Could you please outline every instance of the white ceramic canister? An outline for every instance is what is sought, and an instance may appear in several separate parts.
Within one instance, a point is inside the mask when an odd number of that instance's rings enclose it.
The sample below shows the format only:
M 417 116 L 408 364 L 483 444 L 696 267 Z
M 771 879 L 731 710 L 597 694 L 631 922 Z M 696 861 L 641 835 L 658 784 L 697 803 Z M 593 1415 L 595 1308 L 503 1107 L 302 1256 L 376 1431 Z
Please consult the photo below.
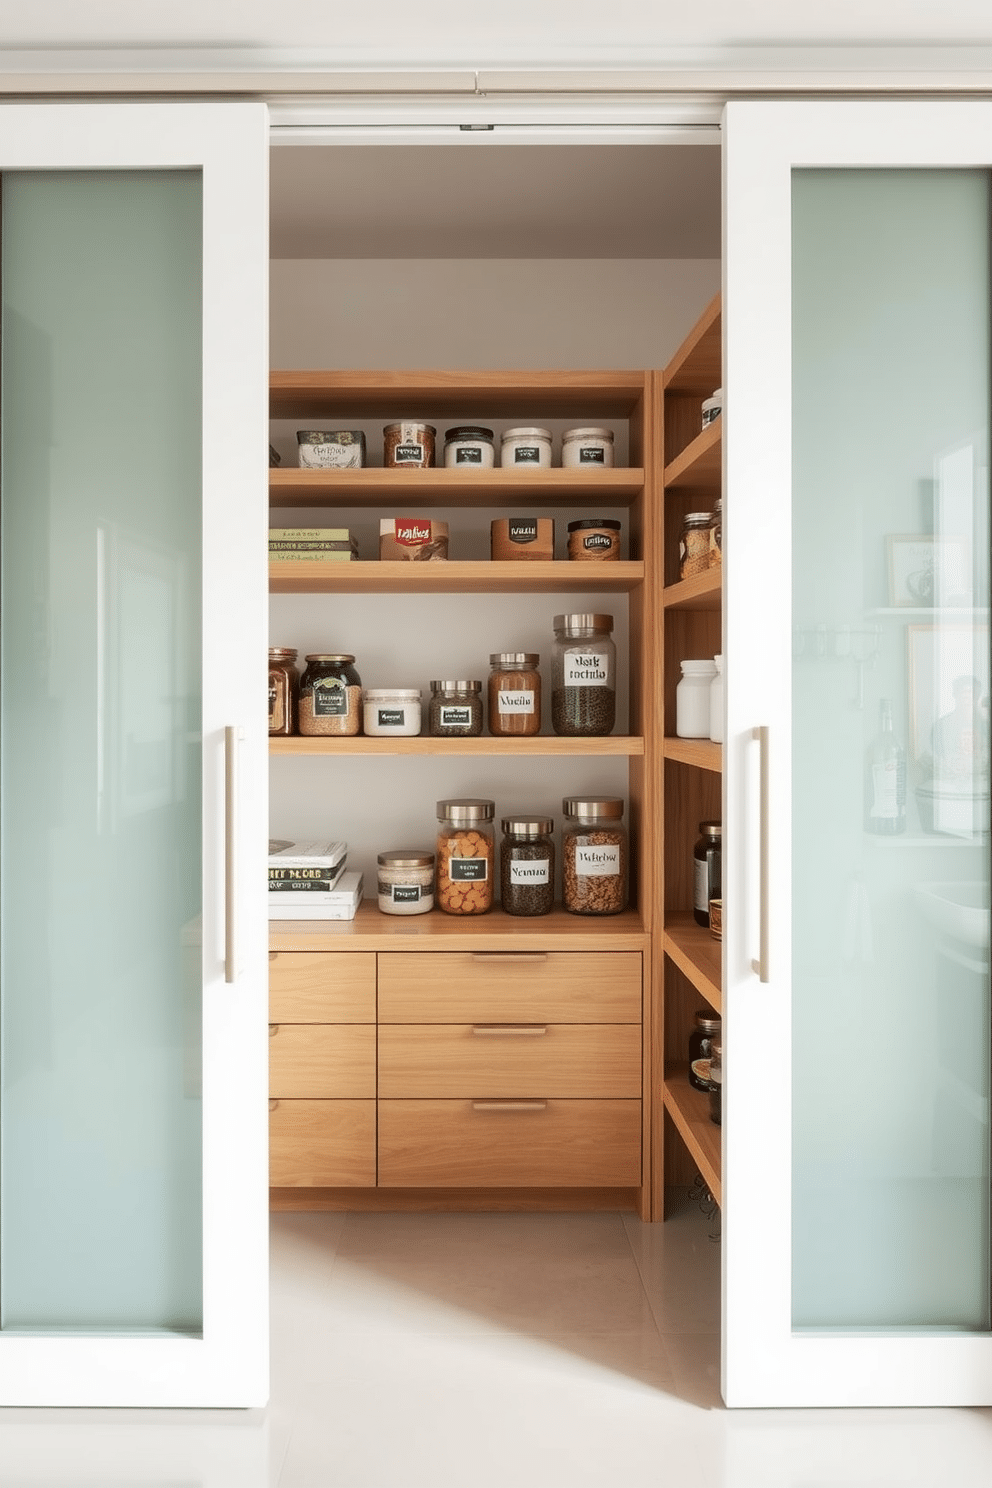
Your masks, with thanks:
M 434 906 L 434 855 L 432 851 L 417 849 L 395 849 L 377 854 L 377 885 L 378 907 L 381 912 L 396 915 L 416 915 L 429 912 Z
M 505 468 L 540 469 L 550 468 L 552 464 L 552 436 L 549 430 L 540 427 L 521 426 L 506 429 L 501 436 L 500 465 Z
M 713 658 L 717 674 L 711 679 L 709 696 L 710 716 L 709 736 L 712 742 L 722 743 L 724 736 L 724 693 L 723 660 L 722 654 Z
M 417 736 L 421 730 L 421 691 L 417 689 L 386 688 L 378 689 L 366 688 L 363 697 L 363 718 L 365 735 L 376 737 Z
M 446 431 L 444 450 L 444 468 L 463 468 L 490 469 L 494 467 L 495 461 L 493 430 L 482 426 L 457 426 Z
M 719 387 L 711 397 L 702 402 L 702 428 L 704 429 L 723 413 L 723 390 Z
M 681 661 L 682 677 L 676 688 L 676 733 L 677 737 L 709 739 L 710 735 L 710 686 L 716 673 L 716 667 L 712 659 L 693 659 Z
M 579 427 L 564 431 L 562 445 L 562 466 L 570 468 L 604 468 L 613 466 L 614 436 L 612 430 L 600 427 Z

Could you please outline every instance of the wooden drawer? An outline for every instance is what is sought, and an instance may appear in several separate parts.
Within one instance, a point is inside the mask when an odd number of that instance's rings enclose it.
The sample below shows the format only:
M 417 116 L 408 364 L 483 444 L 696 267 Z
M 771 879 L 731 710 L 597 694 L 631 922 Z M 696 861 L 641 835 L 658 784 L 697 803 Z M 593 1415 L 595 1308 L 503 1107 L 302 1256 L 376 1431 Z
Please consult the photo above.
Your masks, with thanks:
M 270 1024 L 269 1062 L 270 1074 L 269 1090 L 272 1097 L 306 1098 L 362 1097 L 374 1098 L 376 1094 L 376 1030 L 374 1025 L 292 1024 Z
M 374 1023 L 376 1019 L 376 955 L 372 952 L 269 952 L 270 1021 L 279 1023 L 310 1022 Z
M 533 953 L 423 952 L 379 954 L 379 1023 L 547 1022 L 552 1023 L 639 1023 L 641 1018 L 641 957 L 639 952 Z
M 376 1183 L 376 1102 L 371 1100 L 278 1100 L 270 1104 L 270 1184 L 274 1187 L 370 1187 Z
M 641 1092 L 641 1030 L 638 1024 L 601 1025 L 475 1024 L 384 1025 L 379 1032 L 379 1097 L 451 1097 L 510 1096 L 639 1099 Z
M 538 1186 L 638 1186 L 641 1181 L 641 1103 L 635 1100 L 550 1100 L 546 1102 L 476 1102 L 460 1100 L 389 1100 L 378 1101 L 379 1187 Z

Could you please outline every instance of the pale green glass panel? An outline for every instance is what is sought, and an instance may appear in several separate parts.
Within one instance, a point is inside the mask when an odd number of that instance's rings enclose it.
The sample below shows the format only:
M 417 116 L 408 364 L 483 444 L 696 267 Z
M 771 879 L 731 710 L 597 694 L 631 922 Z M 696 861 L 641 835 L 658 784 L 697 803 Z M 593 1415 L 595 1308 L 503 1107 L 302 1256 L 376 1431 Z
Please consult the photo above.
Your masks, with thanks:
M 200 1329 L 202 1324 L 200 967 L 201 851 L 201 178 L 197 171 L 127 173 L 15 173 L 3 177 L 2 280 L 2 760 L 0 1170 L 0 1304 L 4 1329 Z
M 989 178 L 983 171 L 798 171 L 793 178 L 794 363 L 793 704 L 793 1319 L 796 1327 L 986 1330 L 989 1326 L 989 490 Z M 899 772 L 868 758 L 884 699 L 890 702 L 895 736 L 905 751 L 905 818 Z

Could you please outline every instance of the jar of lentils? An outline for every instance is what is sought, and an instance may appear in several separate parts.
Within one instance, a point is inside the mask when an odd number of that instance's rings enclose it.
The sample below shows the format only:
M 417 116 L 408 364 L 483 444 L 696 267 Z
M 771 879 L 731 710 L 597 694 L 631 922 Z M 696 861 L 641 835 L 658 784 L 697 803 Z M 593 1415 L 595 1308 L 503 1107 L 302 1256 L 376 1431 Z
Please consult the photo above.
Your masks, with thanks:
M 431 695 L 428 726 L 430 735 L 434 737 L 474 737 L 482 734 L 482 683 L 478 680 L 452 679 L 430 681 Z
M 306 736 L 335 736 L 356 735 L 360 732 L 362 690 L 360 677 L 354 666 L 355 656 L 343 653 L 311 653 L 306 656 L 307 665 L 300 682 L 299 715 L 299 732 Z
M 555 734 L 566 736 L 605 736 L 611 733 L 615 724 L 616 702 L 616 649 L 612 638 L 613 616 L 599 614 L 557 615 L 554 619 L 555 639 L 552 654 L 552 724 Z
M 464 798 L 437 801 L 436 813 L 439 824 L 437 838 L 437 902 L 440 910 L 453 915 L 475 915 L 489 912 L 493 902 L 494 854 L 493 823 L 495 804 L 492 800 Z
M 613 915 L 625 910 L 628 902 L 628 837 L 623 823 L 624 803 L 621 797 L 567 797 L 562 802 L 566 820 L 562 832 L 563 906 L 570 913 L 589 915 Z
M 490 654 L 491 671 L 488 686 L 488 723 L 490 733 L 495 736 L 527 736 L 539 734 L 541 726 L 541 679 L 538 667 L 540 656 L 535 653 L 510 652 Z
M 679 550 L 679 579 L 687 579 L 708 569 L 711 565 L 710 555 L 711 531 L 713 520 L 713 512 L 694 512 L 686 514 L 683 520 Z
M 500 857 L 501 904 L 504 912 L 511 915 L 533 917 L 550 913 L 554 903 L 554 845 L 551 835 L 553 822 L 551 817 L 521 815 L 502 818 L 503 835 Z
M 296 732 L 300 675 L 296 664 L 297 652 L 296 648 L 274 647 L 268 650 L 269 663 L 268 686 L 269 708 L 269 726 L 268 731 L 270 736 L 290 736 Z

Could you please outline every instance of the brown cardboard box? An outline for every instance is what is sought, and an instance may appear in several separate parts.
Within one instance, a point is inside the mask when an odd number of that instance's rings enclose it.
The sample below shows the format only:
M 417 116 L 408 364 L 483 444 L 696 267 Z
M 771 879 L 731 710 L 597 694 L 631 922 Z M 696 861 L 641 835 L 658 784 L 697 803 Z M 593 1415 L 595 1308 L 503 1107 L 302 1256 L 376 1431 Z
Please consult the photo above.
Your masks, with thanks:
M 380 519 L 379 560 L 444 561 L 448 556 L 448 523 L 413 517 Z
M 491 557 L 493 561 L 549 561 L 554 559 L 554 522 L 552 518 L 538 517 L 511 517 L 494 519 L 491 524 Z

